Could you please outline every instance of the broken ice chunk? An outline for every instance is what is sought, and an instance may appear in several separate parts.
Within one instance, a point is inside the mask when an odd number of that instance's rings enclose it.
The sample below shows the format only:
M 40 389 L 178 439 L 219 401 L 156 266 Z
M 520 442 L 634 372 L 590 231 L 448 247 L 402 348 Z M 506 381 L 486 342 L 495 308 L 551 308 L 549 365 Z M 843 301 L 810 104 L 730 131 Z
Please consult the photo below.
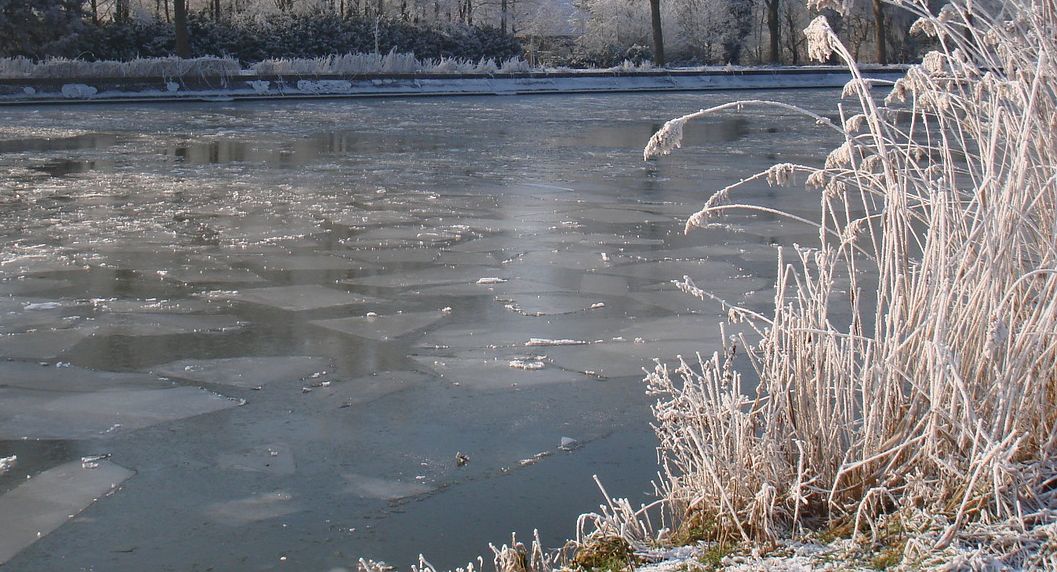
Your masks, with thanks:
M 346 492 L 364 498 L 370 498 L 384 500 L 394 500 L 421 495 L 431 492 L 432 488 L 420 483 L 406 483 L 395 480 L 386 479 L 351 473 L 342 475 L 347 482 Z
M 160 336 L 203 333 L 221 333 L 237 330 L 246 324 L 233 316 L 220 314 L 210 315 L 141 313 L 121 313 L 119 314 L 106 314 L 96 320 L 102 327 L 101 335 L 142 336 Z
M 0 475 L 4 474 L 10 470 L 16 465 L 17 459 L 16 455 L 5 457 L 0 457 Z
M 509 367 L 516 369 L 529 370 L 536 370 L 541 369 L 546 366 L 540 359 L 515 359 L 510 361 L 509 362 Z
M 553 294 L 521 294 L 497 296 L 497 300 L 513 302 L 507 307 L 521 315 L 536 317 L 575 313 L 587 310 L 592 305 L 593 299 L 562 293 Z
M 221 453 L 218 457 L 217 466 L 223 469 L 278 475 L 293 475 L 296 471 L 296 462 L 290 446 L 284 443 L 275 443 L 270 445 L 257 447 L 242 451 Z
M 293 496 L 285 491 L 277 491 L 250 496 L 246 498 L 212 504 L 205 511 L 216 521 L 232 526 L 238 526 L 279 517 L 299 511 L 300 507 L 293 503 Z
M 481 285 L 488 285 L 499 284 L 507 281 L 506 279 L 497 277 L 482 277 L 476 281 L 476 284 Z
M 134 474 L 129 470 L 107 461 L 101 461 L 95 470 L 83 470 L 77 460 L 47 470 L 27 480 L 0 498 L 0 558 L 0 566 L 40 538 L 50 533 Z
M 0 357 L 15 358 L 53 359 L 58 357 L 92 334 L 97 328 L 73 328 L 54 330 L 41 330 L 25 333 L 0 335 Z
M 384 341 L 400 337 L 425 328 L 442 319 L 446 314 L 439 311 L 430 311 L 426 312 L 413 312 L 383 315 L 344 318 L 312 321 L 312 324 L 334 331 L 355 336 Z
M 296 312 L 370 303 L 381 303 L 380 299 L 354 294 L 344 291 L 317 285 L 306 285 L 304 286 L 288 286 L 248 289 L 242 290 L 232 298 L 238 301 L 260 305 L 275 309 Z
M 569 339 L 558 339 L 536 338 L 531 338 L 523 345 L 528 346 L 554 346 L 577 345 L 586 345 L 588 341 Z
M 81 458 L 81 467 L 84 469 L 98 469 L 101 462 L 108 459 L 112 456 L 109 452 L 105 454 L 85 456 Z
M 0 387 L 0 439 L 74 439 L 97 438 L 144 427 L 168 421 L 186 418 L 237 406 L 235 401 L 193 387 L 145 388 L 136 382 L 103 391 L 61 389 L 47 392 L 47 383 L 34 388 Z M 74 380 L 63 379 L 56 385 L 65 385 Z M 56 370 L 48 368 L 47 372 L 58 378 Z M 62 371 L 77 371 L 73 367 Z
M 62 308 L 63 304 L 59 302 L 42 302 L 38 303 L 28 303 L 24 305 L 24 309 L 28 311 L 36 311 L 57 309 Z
M 560 441 L 559 449 L 565 451 L 570 451 L 580 446 L 580 443 L 576 440 L 572 438 L 563 436 Z
M 277 382 L 299 380 L 328 368 L 330 362 L 327 358 L 308 356 L 261 356 L 196 360 L 182 360 L 154 367 L 151 371 L 159 376 L 187 380 L 192 382 L 225 385 L 247 388 L 254 388 Z

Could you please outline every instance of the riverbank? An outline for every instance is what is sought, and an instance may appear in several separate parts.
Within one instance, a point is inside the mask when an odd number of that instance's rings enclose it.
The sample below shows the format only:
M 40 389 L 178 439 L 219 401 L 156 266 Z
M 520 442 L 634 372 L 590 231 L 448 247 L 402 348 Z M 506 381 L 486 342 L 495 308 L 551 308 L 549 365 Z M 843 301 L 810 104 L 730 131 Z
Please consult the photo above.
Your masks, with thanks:
M 148 101 L 229 101 L 238 100 L 379 97 L 654 92 L 842 87 L 850 78 L 847 69 L 835 66 L 812 66 L 808 67 L 729 68 L 708 68 L 638 71 L 595 70 L 581 71 L 548 71 L 486 74 L 480 73 L 381 73 L 377 74 L 269 75 L 245 72 L 237 76 L 133 77 L 0 78 L 0 104 Z M 894 81 L 906 73 L 903 66 L 878 66 L 864 70 L 870 78 Z

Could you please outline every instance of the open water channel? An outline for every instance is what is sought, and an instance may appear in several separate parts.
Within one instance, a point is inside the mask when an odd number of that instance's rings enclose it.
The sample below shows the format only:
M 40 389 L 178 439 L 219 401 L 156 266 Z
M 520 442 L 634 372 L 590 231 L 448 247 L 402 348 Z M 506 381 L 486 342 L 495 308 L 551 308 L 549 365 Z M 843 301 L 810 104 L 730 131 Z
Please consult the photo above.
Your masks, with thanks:
M 458 566 L 508 540 L 511 530 L 527 541 L 535 527 L 551 547 L 574 534 L 575 517 L 603 502 L 590 476 L 598 475 L 611 494 L 647 503 L 657 465 L 642 367 L 719 348 L 720 304 L 686 297 L 670 281 L 685 276 L 728 301 L 764 309 L 773 298 L 776 246 L 815 241 L 813 230 L 759 215 L 735 214 L 684 237 L 683 222 L 715 190 L 776 162 L 819 163 L 838 140 L 808 121 L 776 112 L 731 113 L 688 126 L 683 150 L 653 163 L 642 162 L 642 147 L 664 120 L 746 94 L 708 93 L 21 107 L 0 109 L 0 458 L 11 459 L 0 470 L 0 561 L 4 570 L 352 570 L 363 556 L 405 568 L 422 553 L 437 567 Z M 812 217 L 818 196 L 799 187 L 772 189 L 762 183 L 741 191 L 740 199 Z M 837 94 L 808 90 L 751 93 L 835 114 Z

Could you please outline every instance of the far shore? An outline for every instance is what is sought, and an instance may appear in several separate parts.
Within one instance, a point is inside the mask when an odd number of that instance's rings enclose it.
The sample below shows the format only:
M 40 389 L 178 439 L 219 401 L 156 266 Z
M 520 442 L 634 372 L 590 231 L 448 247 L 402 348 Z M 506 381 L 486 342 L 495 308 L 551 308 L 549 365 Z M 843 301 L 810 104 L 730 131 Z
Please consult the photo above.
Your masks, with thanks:
M 44 104 L 48 103 L 213 101 L 327 98 L 600 93 L 815 88 L 834 88 L 843 86 L 849 79 L 848 69 L 837 66 L 742 67 L 722 67 L 626 69 L 551 70 L 487 73 L 435 73 L 303 74 L 259 74 L 251 70 L 219 75 L 186 74 L 180 77 L 154 76 L 132 77 L 0 77 L 0 104 Z M 906 66 L 867 66 L 861 69 L 871 79 L 894 81 L 905 73 Z

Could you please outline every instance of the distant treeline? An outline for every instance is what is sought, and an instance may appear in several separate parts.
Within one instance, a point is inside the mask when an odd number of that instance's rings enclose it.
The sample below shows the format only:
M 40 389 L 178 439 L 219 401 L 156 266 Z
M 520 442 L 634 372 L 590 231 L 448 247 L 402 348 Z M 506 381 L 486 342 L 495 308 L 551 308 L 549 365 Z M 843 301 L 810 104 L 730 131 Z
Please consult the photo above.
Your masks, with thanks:
M 520 55 L 522 47 L 512 35 L 495 28 L 457 24 L 427 27 L 399 19 L 340 16 L 331 12 L 306 13 L 280 12 L 233 18 L 215 19 L 199 13 L 190 13 L 188 23 L 191 56 L 230 56 L 247 63 L 276 58 L 312 58 L 335 54 L 397 51 L 411 53 L 421 59 L 456 58 L 474 60 L 489 58 L 501 61 Z M 81 12 L 81 2 L 60 0 L 0 0 L 0 57 L 23 56 L 32 58 L 63 57 L 90 60 L 127 60 L 140 57 L 161 57 L 175 54 L 175 27 L 167 21 L 127 19 L 94 23 Z

